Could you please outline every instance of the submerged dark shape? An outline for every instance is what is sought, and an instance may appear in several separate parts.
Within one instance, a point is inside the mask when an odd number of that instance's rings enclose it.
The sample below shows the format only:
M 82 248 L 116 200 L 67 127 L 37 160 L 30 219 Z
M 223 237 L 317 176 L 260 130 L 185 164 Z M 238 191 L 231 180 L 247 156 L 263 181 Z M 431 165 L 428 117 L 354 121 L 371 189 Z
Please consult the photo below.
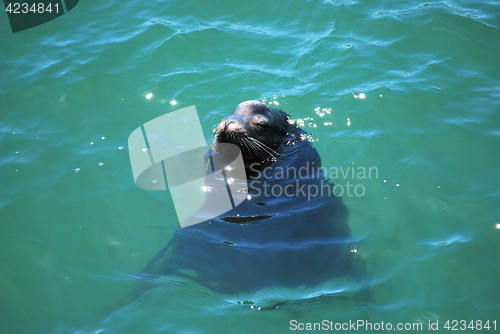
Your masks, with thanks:
M 319 155 L 308 139 L 307 133 L 288 120 L 288 115 L 280 110 L 272 109 L 257 101 L 248 101 L 239 105 L 233 114 L 222 121 L 217 128 L 213 148 L 214 154 L 225 154 L 218 150 L 218 143 L 236 143 L 241 149 L 248 178 L 248 199 L 232 210 L 222 215 L 195 225 L 178 229 L 169 243 L 148 264 L 141 275 L 153 278 L 165 275 L 175 275 L 188 277 L 200 284 L 222 294 L 236 294 L 246 292 L 254 292 L 267 287 L 312 287 L 336 277 L 347 277 L 358 281 L 364 273 L 364 268 L 351 251 L 355 242 L 351 235 L 348 223 L 348 209 L 333 191 L 333 186 L 324 176 L 320 169 L 321 163 Z

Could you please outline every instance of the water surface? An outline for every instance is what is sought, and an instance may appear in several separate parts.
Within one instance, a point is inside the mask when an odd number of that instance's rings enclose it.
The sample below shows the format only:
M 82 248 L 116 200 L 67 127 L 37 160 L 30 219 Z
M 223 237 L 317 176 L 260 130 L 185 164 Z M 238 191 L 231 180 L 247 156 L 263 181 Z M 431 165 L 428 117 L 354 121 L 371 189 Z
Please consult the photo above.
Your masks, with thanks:
M 284 1 L 168 1 L 108 1 L 104 3 L 81 1 L 71 12 L 44 25 L 14 34 L 10 30 L 6 15 L 1 15 L 0 146 L 0 239 L 1 333 L 190 333 L 284 333 L 290 331 L 290 321 L 319 322 L 325 319 L 340 323 L 362 319 L 367 313 L 353 302 L 351 293 L 339 291 L 337 298 L 311 299 L 294 291 L 262 291 L 254 298 L 281 298 L 293 301 L 273 311 L 264 311 L 240 305 L 237 301 L 186 281 L 172 282 L 139 302 L 130 302 L 136 275 L 157 252 L 165 246 L 178 225 L 169 193 L 144 191 L 134 185 L 126 146 L 128 135 L 140 125 L 167 112 L 196 104 L 208 141 L 214 126 L 242 100 L 260 99 L 286 111 L 311 134 L 326 167 L 377 167 L 377 177 L 366 178 L 338 177 L 335 184 L 363 186 L 364 196 L 344 195 L 354 236 L 367 241 L 359 249 L 371 276 L 375 304 L 368 311 L 371 322 L 422 323 L 425 331 L 429 321 L 464 320 L 500 321 L 500 294 L 498 289 L 500 233 L 499 185 L 500 103 L 500 7 L 496 1 L 397 2 L 387 1 L 312 1 L 290 2 Z

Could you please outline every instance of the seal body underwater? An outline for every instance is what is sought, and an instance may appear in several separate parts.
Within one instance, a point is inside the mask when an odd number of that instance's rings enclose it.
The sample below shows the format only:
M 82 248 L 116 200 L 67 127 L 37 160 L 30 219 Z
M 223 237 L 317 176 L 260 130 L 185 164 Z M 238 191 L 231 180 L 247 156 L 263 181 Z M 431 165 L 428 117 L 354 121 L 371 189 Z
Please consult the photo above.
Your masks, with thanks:
M 249 101 L 239 104 L 233 114 L 224 119 L 216 128 L 212 151 L 218 155 L 220 143 L 230 143 L 240 146 L 248 179 L 248 196 L 244 202 L 226 213 L 198 224 L 178 229 L 168 244 L 151 260 L 141 274 L 150 278 L 147 281 L 163 275 L 169 275 L 186 277 L 218 293 L 231 295 L 275 287 L 293 288 L 300 287 L 312 287 L 337 277 L 353 278 L 363 271 L 353 259 L 352 247 L 355 242 L 351 235 L 348 223 L 348 210 L 340 198 L 333 193 L 333 186 L 322 173 L 320 156 L 308 139 L 307 133 L 288 120 L 290 115 L 257 101 Z

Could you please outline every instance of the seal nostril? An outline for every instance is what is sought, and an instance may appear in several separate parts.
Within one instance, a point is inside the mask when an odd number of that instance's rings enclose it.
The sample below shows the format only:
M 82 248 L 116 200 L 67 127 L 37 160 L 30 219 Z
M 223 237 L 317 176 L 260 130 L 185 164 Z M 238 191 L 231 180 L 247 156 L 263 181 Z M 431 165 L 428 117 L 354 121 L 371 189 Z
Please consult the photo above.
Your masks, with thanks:
M 242 125 L 235 121 L 230 121 L 230 123 L 226 124 L 226 129 L 231 132 L 241 132 L 242 130 Z
M 235 121 L 233 120 L 225 120 L 224 123 L 224 127 L 226 130 L 230 130 L 235 127 Z

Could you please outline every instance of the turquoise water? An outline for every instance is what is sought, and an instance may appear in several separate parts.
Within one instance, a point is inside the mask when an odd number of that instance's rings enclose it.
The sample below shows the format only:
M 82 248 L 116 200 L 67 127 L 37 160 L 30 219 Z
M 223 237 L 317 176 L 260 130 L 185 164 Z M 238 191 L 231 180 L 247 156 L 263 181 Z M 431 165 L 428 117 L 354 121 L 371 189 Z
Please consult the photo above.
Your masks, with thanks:
M 396 2 L 388 1 L 213 1 L 199 2 L 82 1 L 69 13 L 49 23 L 13 35 L 5 15 L 0 15 L 0 111 L 0 171 L 1 183 L 0 212 L 0 333 L 289 333 L 291 319 L 303 323 L 328 320 L 340 323 L 369 318 L 372 323 L 422 323 L 426 333 L 429 321 L 439 321 L 441 333 L 447 320 L 495 320 L 500 327 L 500 212 L 499 171 L 500 159 L 500 5 L 495 1 Z M 236 300 L 187 281 L 172 282 L 162 291 L 153 290 L 139 302 L 129 299 L 136 284 L 135 276 L 159 250 L 165 246 L 178 225 L 169 193 L 139 190 L 134 184 L 127 149 L 127 138 L 136 127 L 167 112 L 196 104 L 208 141 L 213 128 L 243 100 L 262 99 L 286 111 L 312 135 L 325 167 L 377 167 L 378 175 L 367 178 L 339 177 L 334 183 L 362 185 L 363 196 L 344 196 L 354 236 L 367 240 L 359 249 L 371 277 L 375 304 L 364 310 L 352 301 L 352 291 L 342 291 L 334 298 L 297 297 L 278 309 L 261 311 L 236 304 Z M 277 296 L 263 290 L 256 300 L 295 296 L 292 290 Z

